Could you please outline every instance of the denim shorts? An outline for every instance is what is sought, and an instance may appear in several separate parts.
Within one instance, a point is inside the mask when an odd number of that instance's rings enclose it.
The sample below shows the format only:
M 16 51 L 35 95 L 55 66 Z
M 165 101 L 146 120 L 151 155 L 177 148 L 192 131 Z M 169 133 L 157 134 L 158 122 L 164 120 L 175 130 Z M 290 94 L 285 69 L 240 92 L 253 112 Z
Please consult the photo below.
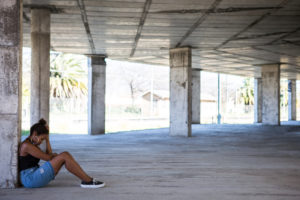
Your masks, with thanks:
M 20 173 L 21 184 L 22 183 L 24 187 L 29 188 L 37 188 L 45 186 L 52 180 L 56 177 L 55 176 L 54 170 L 50 162 L 48 161 L 41 166 L 39 167 L 35 167 L 24 170 L 23 169 Z

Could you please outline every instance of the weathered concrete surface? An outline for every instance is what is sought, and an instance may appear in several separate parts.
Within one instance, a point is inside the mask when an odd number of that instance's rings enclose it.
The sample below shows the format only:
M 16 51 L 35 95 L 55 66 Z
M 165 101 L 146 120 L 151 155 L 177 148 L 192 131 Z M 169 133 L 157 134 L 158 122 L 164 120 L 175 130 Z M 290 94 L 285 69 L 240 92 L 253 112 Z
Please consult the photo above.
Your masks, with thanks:
M 0 200 L 13 200 L 17 199 L 28 200 L 37 199 L 50 200 L 54 199 L 75 200 L 90 199 L 129 200 L 150 200 L 154 199 L 175 200 L 190 199 L 229 200 L 300 200 L 300 194 L 300 133 L 299 126 L 281 126 L 239 125 L 193 125 L 193 137 L 185 138 L 168 136 L 168 129 L 162 129 L 127 132 L 97 136 L 55 135 L 50 137 L 55 152 L 69 151 L 89 174 L 106 182 L 108 187 L 101 189 L 80 189 L 79 180 L 71 175 L 63 168 L 60 174 L 47 187 L 39 189 L 27 189 L 21 188 L 14 190 L 0 190 Z
M 90 135 L 105 134 L 105 98 L 106 76 L 106 63 L 104 55 L 96 55 L 89 58 L 89 67 L 88 71 L 89 75 L 88 84 L 89 95 L 88 102 L 88 132 Z
M 264 65 L 261 67 L 262 77 L 262 122 L 263 124 L 272 125 L 280 125 L 280 66 L 279 64 L 276 64 L 272 65 Z
M 188 46 L 184 48 L 178 48 L 170 50 L 170 135 L 175 136 L 191 136 L 192 109 L 192 89 L 191 82 L 192 84 L 191 65 L 192 62 L 191 57 L 191 50 Z
M 200 124 L 200 112 L 201 107 L 200 103 L 201 97 L 201 71 L 198 69 L 192 69 L 192 123 L 195 124 Z
M 46 9 L 31 9 L 31 47 L 32 51 L 31 56 L 31 102 L 31 124 L 34 124 L 38 122 L 40 118 L 44 118 L 45 120 L 49 122 L 49 111 L 50 79 L 50 10 Z
M 17 152 L 20 132 L 21 128 L 21 100 L 22 92 L 21 85 L 22 70 L 21 65 L 22 57 L 22 29 L 21 25 L 22 17 L 22 7 L 21 1 L 15 0 L 1 0 L 0 7 L 0 106 L 0 181 L 0 188 L 11 188 L 15 187 L 18 178 L 17 173 Z
M 254 81 L 254 122 L 257 123 L 261 123 L 262 121 L 262 89 L 262 79 L 260 78 L 255 78 Z
M 296 120 L 296 80 L 294 79 L 292 80 L 288 80 L 288 120 L 293 121 L 291 120 Z

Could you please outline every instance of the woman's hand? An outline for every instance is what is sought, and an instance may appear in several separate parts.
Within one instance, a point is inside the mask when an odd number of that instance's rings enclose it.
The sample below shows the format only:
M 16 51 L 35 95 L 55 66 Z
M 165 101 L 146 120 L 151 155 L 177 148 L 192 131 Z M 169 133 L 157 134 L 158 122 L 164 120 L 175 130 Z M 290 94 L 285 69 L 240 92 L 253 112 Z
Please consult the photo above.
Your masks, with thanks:
M 51 159 L 52 159 L 58 155 L 57 153 L 51 153 L 50 155 Z
M 56 153 L 52 153 L 52 156 L 56 157 L 58 154 Z

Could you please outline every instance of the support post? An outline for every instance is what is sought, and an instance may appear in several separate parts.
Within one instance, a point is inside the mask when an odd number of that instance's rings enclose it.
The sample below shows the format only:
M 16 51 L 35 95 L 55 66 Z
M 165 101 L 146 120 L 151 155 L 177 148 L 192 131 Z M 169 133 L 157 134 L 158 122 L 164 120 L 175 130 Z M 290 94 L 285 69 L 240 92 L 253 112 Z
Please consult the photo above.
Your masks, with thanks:
M 278 64 L 272 64 L 268 65 L 263 65 L 261 69 L 262 75 L 262 92 L 263 96 L 262 119 L 262 123 L 268 125 L 280 125 L 280 65 Z
M 290 80 L 288 80 L 288 120 L 291 121 L 296 120 L 296 80 L 294 79 Z
M 201 73 L 200 69 L 194 69 L 196 68 L 192 69 L 192 123 L 195 124 L 200 124 L 200 116 L 201 102 L 200 104 L 201 98 L 200 99 L 201 95 Z
M 31 47 L 32 51 L 31 58 L 31 121 L 31 125 L 32 125 L 38 122 L 40 118 L 44 118 L 49 124 L 49 107 L 50 85 L 50 10 L 48 9 L 33 8 L 31 11 Z
M 105 98 L 106 76 L 106 63 L 104 55 L 92 55 L 89 59 L 88 70 L 88 74 L 89 78 L 88 79 L 89 83 L 88 86 L 88 94 L 89 92 L 88 99 L 88 133 L 91 135 L 105 134 Z
M 191 77 L 192 79 L 191 72 L 191 48 L 187 47 L 180 48 L 170 49 L 170 132 L 169 132 L 171 136 L 184 136 L 188 137 L 191 136 L 192 109 L 192 98 Z
M 222 118 L 220 110 L 221 110 L 220 107 L 221 107 L 220 103 L 221 105 L 221 88 L 220 84 L 221 86 L 220 77 L 220 73 L 218 73 L 218 111 L 217 120 L 217 124 L 221 124 L 221 120 Z
M 260 78 L 255 78 L 254 81 L 254 123 L 261 123 L 262 121 L 262 79 Z
M 20 141 L 21 121 L 22 75 L 22 6 L 22 0 L 2 0 L 0 4 L 0 106 L 0 174 L 0 188 L 13 188 L 17 187 L 18 181 L 18 144 Z

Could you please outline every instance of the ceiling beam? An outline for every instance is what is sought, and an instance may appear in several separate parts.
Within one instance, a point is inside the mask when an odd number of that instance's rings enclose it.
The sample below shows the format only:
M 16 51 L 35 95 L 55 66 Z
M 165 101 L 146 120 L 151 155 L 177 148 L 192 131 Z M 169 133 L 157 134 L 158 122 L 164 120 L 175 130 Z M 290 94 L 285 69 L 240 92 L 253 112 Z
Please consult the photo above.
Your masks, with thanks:
M 189 29 L 185 34 L 180 40 L 177 44 L 176 47 L 180 47 L 182 44 L 192 33 L 200 24 L 204 22 L 207 17 L 210 13 L 210 10 L 215 10 L 218 5 L 219 5 L 222 0 L 215 0 L 212 4 L 209 9 L 200 16 L 197 20 Z
M 137 47 L 139 40 L 140 39 L 142 30 L 147 16 L 151 5 L 152 4 L 152 0 L 146 0 L 146 2 L 145 2 L 141 18 L 140 19 L 139 25 L 138 26 L 137 31 L 134 42 L 130 55 L 130 57 L 133 57 Z
M 88 21 L 86 12 L 84 2 L 83 0 L 77 0 L 77 3 L 81 13 L 82 22 L 83 22 L 86 32 L 90 46 L 91 52 L 92 54 L 96 54 L 96 51 L 93 39 L 91 33 Z
M 233 40 L 236 40 L 237 37 L 251 28 L 260 22 L 273 13 L 283 7 L 287 4 L 289 0 L 283 0 L 279 5 L 271 9 L 266 13 L 261 16 L 250 24 L 240 31 L 235 34 L 225 41 L 219 45 L 216 49 L 218 49 L 220 48 L 228 43 Z
M 300 31 L 300 27 L 299 27 L 295 29 L 290 32 L 289 32 L 282 36 L 270 42 L 269 44 L 273 44 L 286 38 L 299 31 Z
M 239 12 L 248 11 L 252 11 L 265 10 L 274 9 L 274 7 L 231 7 L 227 8 L 218 8 L 212 9 L 214 8 L 206 9 L 188 9 L 170 10 L 166 10 L 151 12 L 151 14 L 189 14 L 206 13 L 210 14 L 225 13 Z
M 240 57 L 250 58 L 256 60 L 260 60 L 268 62 L 274 62 L 274 61 L 269 59 L 257 57 L 258 56 L 247 55 L 239 53 L 235 53 L 233 52 L 227 51 L 224 49 L 222 50 L 216 50 L 217 52 L 229 54 Z
M 254 39 L 267 37 L 271 36 L 282 35 L 288 33 L 286 32 L 275 32 L 271 33 L 267 33 L 263 34 L 252 35 L 244 37 L 237 37 L 233 40 L 243 40 Z

